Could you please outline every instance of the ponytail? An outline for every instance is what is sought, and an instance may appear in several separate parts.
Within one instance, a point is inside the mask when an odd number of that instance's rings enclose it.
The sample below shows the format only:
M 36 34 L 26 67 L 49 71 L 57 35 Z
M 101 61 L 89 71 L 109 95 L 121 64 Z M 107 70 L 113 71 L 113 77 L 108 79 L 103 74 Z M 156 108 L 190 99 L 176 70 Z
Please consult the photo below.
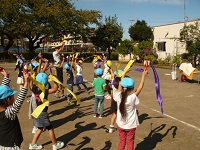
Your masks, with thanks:
M 121 94 L 122 97 L 121 102 L 119 107 L 121 115 L 122 115 L 122 118 L 125 118 L 127 113 L 126 111 L 126 107 L 125 106 L 127 94 L 127 90 L 123 90 Z
M 126 107 L 125 105 L 128 95 L 127 93 L 133 89 L 131 88 L 132 89 L 127 88 L 123 88 L 123 92 L 122 90 L 121 95 L 122 99 L 121 97 L 121 102 L 119 106 L 119 108 L 122 118 L 125 119 L 127 114 Z

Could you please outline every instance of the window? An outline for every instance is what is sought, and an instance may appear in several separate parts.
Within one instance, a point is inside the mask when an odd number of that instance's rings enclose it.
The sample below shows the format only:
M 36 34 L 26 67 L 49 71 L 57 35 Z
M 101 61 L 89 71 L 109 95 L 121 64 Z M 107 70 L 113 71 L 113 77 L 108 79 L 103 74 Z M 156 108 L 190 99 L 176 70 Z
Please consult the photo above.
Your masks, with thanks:
M 166 51 L 166 42 L 155 42 L 157 43 L 157 47 L 158 51 Z

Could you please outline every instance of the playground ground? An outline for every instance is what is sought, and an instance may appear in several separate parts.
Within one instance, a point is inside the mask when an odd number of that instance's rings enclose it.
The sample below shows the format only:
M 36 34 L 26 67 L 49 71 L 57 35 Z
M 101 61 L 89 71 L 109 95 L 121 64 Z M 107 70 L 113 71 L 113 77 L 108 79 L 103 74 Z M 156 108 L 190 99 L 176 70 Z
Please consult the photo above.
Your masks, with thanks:
M 161 113 L 160 108 L 157 101 L 155 89 L 154 75 L 151 68 L 149 68 L 149 72 L 146 79 L 144 87 L 139 96 L 140 100 L 140 103 L 137 108 L 139 116 L 140 124 L 136 130 L 135 143 L 135 150 L 200 150 L 200 118 L 199 120 L 200 113 L 200 93 L 199 95 L 200 85 L 196 82 L 197 76 L 194 76 L 194 81 L 186 82 L 172 81 L 170 74 L 172 69 L 160 68 L 156 68 L 160 81 L 160 90 L 163 101 L 164 114 Z M 74 91 L 81 100 L 82 102 L 80 106 L 74 106 L 66 107 L 66 100 L 62 98 L 55 98 L 53 94 L 49 95 L 49 99 L 51 102 L 49 109 L 50 118 L 55 128 L 55 133 L 58 141 L 62 141 L 66 144 L 63 150 L 116 150 L 119 142 L 118 131 L 111 134 L 106 132 L 109 127 L 111 117 L 110 110 L 110 100 L 105 100 L 105 113 L 106 117 L 101 119 L 97 118 L 93 118 L 93 113 L 94 95 L 92 92 L 89 94 L 83 90 L 78 92 L 76 87 L 74 87 Z M 23 104 L 18 116 L 20 121 L 24 139 L 22 146 L 22 150 L 28 150 L 29 143 L 31 142 L 33 135 L 32 133 L 33 121 L 28 118 L 28 111 L 29 103 L 26 101 L 30 98 L 27 98 Z M 12 79 L 11 86 L 13 89 L 18 90 L 18 85 L 16 84 L 17 74 L 14 70 L 15 63 L 6 63 L 0 62 L 0 65 L 10 72 L 10 78 Z M 88 87 L 91 87 L 91 83 L 93 78 L 93 68 L 92 64 L 86 63 L 84 65 L 83 75 Z M 52 144 L 49 138 L 47 130 L 45 131 L 38 140 L 38 144 L 42 144 L 45 150 L 52 150 Z M 134 78 L 136 88 L 141 80 L 141 72 L 132 71 L 127 74 L 133 78 Z M 135 65 L 132 68 L 142 68 L 144 67 Z M 124 68 L 126 64 L 121 64 L 120 69 Z M 27 95 L 31 95 L 30 90 Z

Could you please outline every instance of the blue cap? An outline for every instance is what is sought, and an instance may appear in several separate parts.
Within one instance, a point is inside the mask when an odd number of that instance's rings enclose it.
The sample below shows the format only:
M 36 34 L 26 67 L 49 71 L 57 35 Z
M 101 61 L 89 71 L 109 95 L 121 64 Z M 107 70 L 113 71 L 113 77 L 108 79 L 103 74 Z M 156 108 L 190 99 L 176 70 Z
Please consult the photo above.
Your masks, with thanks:
M 12 90 L 9 86 L 5 85 L 1 85 L 0 88 L 0 100 L 2 100 L 17 93 L 17 91 Z
M 121 83 L 122 87 L 127 88 L 133 88 L 135 83 L 135 81 L 131 78 L 126 77 L 122 79 Z
M 40 72 L 42 73 L 37 74 L 36 78 L 36 82 L 37 81 L 45 85 L 46 86 L 48 82 L 48 77 L 46 73 Z
M 39 65 L 35 62 L 32 62 L 31 65 L 34 71 Z
M 122 73 L 124 71 L 122 70 L 118 70 L 118 74 Z M 115 70 L 114 75 L 117 75 L 117 72 Z
M 67 63 L 68 64 L 65 64 L 64 68 L 68 70 L 68 68 L 69 70 L 71 65 Z
M 103 75 L 103 69 L 99 68 L 97 69 L 96 70 L 96 75 L 99 76 Z

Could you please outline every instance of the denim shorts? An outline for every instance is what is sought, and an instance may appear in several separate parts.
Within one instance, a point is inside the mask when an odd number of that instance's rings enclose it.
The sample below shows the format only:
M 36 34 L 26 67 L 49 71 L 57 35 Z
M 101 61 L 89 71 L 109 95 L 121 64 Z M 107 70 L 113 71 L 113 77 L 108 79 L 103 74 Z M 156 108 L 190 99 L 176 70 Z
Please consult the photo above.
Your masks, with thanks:
M 44 128 L 50 126 L 51 126 L 51 124 L 48 114 L 48 112 L 42 112 L 37 119 L 35 117 L 34 120 L 34 126 L 38 128 Z

